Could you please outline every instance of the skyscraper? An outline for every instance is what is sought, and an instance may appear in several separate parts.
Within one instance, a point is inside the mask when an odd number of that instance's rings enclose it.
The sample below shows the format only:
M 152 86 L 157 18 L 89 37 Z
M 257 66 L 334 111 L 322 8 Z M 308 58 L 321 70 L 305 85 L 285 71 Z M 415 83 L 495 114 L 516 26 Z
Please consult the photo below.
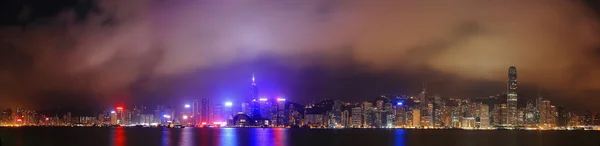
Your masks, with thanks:
M 517 74 L 516 67 L 512 65 L 509 69 L 508 75 L 507 90 L 507 124 L 512 126 L 516 126 L 517 124 L 518 119 L 517 110 L 517 103 L 518 98 L 516 90 L 517 90 Z
M 480 110 L 478 116 L 480 120 L 480 128 L 488 128 L 490 126 L 489 106 L 486 104 L 481 104 L 480 106 Z
M 250 93 L 250 101 L 249 101 L 251 105 L 251 116 L 260 116 L 260 108 L 258 96 L 259 91 L 256 84 L 254 74 L 252 77 L 252 81 L 249 93 Z
M 200 103 L 200 107 L 199 111 L 200 121 L 202 122 L 206 122 L 206 123 L 210 122 L 210 103 L 208 98 L 201 98 Z
M 199 104 L 198 100 L 194 100 L 192 103 L 192 108 L 191 115 L 192 119 L 193 117 L 192 124 L 195 125 L 199 124 L 200 117 L 199 114 L 200 112 L 199 108 Z M 154 115 L 157 116 L 161 116 L 159 115 Z
M 565 107 L 561 105 L 557 107 L 557 112 L 558 118 L 557 116 L 558 121 L 557 122 L 557 126 L 562 127 L 566 127 L 569 121 L 568 114 L 565 110 Z
M 351 115 L 352 113 L 351 118 L 351 124 L 353 128 L 357 128 L 361 127 L 362 123 L 363 123 L 362 121 L 363 109 L 359 106 L 355 107 L 353 107 L 352 110 Z

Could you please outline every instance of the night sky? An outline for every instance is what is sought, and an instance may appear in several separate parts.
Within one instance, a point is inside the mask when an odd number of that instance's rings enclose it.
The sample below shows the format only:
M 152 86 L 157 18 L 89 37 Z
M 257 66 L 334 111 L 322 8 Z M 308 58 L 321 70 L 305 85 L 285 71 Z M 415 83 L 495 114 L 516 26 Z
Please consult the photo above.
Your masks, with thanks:
M 181 104 L 194 98 L 209 97 L 215 102 L 230 100 L 236 102 L 247 99 L 252 75 L 255 75 L 262 96 L 273 97 L 280 96 L 302 104 L 327 98 L 355 101 L 371 100 L 382 94 L 400 94 L 415 95 L 419 93 L 423 82 L 428 83 L 428 93 L 449 97 L 475 97 L 496 95 L 505 92 L 509 65 L 517 66 L 519 86 L 518 92 L 531 98 L 540 94 L 558 105 L 564 105 L 573 111 L 600 110 L 600 3 L 593 0 L 346 0 L 85 0 L 5 0 L 0 3 L 0 107 L 24 107 L 37 109 L 63 107 L 107 108 L 117 104 Z

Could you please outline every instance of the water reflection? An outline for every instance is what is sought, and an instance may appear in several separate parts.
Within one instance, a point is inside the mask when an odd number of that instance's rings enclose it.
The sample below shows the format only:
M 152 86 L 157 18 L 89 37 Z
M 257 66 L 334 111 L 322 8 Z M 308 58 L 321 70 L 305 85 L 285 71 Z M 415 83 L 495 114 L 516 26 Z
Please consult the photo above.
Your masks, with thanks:
M 181 138 L 178 145 L 181 146 L 194 146 L 194 142 L 195 142 L 193 138 L 194 137 L 194 133 L 193 128 L 183 128 L 181 132 Z
M 122 127 L 115 127 L 114 129 L 113 127 L 111 134 L 112 142 L 112 146 L 125 146 L 125 138 L 126 140 L 125 133 L 125 129 Z
M 237 129 L 231 128 L 224 128 L 222 129 L 221 129 L 220 144 L 222 146 L 235 146 L 239 145 L 237 143 L 238 140 L 237 135 Z
M 275 144 L 275 146 L 286 146 L 286 142 L 287 138 L 285 134 L 285 133 L 287 129 L 279 128 L 275 128 L 274 130 L 273 128 L 274 134 L 275 135 L 273 140 L 273 144 Z
M 250 144 L 253 146 L 286 146 L 286 139 L 285 130 L 287 129 L 276 128 L 272 128 L 264 129 L 254 128 L 256 129 L 251 129 L 251 131 L 252 135 L 250 140 L 251 140 Z
M 396 131 L 395 129 L 394 141 L 394 145 L 397 146 L 404 146 L 406 145 L 405 136 L 406 136 L 405 134 L 406 130 L 402 129 L 397 129 Z
M 171 135 L 171 130 L 167 128 L 163 128 L 162 130 L 162 134 L 161 139 L 162 146 L 170 146 L 171 140 L 170 141 Z

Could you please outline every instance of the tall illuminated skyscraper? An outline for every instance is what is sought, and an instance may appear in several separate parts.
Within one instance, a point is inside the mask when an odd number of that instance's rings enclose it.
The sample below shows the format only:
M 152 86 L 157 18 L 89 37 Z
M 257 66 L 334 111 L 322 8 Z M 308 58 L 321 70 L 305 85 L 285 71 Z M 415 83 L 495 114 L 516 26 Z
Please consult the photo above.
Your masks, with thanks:
M 200 119 L 198 119 L 202 122 L 210 122 L 210 103 L 209 99 L 204 97 L 200 99 L 199 112 Z
M 251 116 L 260 116 L 260 108 L 258 96 L 259 91 L 257 85 L 255 81 L 255 78 L 253 74 L 252 79 L 252 81 L 250 91 L 249 91 L 251 99 L 250 100 L 252 110 L 251 112 Z
M 511 66 L 509 69 L 508 75 L 507 90 L 507 124 L 509 125 L 516 126 L 517 124 L 518 119 L 517 110 L 518 96 L 516 91 L 517 89 L 517 71 L 515 66 Z
M 195 125 L 199 124 L 200 119 L 200 115 L 199 104 L 198 100 L 194 100 L 192 103 L 192 105 L 191 116 L 193 120 L 192 119 L 192 124 Z

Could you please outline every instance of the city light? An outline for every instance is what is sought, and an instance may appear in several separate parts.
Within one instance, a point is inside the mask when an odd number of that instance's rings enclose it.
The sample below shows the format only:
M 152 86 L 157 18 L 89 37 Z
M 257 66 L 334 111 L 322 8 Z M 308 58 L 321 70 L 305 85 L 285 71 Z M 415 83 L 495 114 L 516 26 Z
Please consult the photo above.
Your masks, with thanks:
M 300 126 L 307 128 L 326 129 L 349 128 L 395 128 L 418 129 L 453 129 L 476 130 L 600 130 L 600 126 L 594 125 L 595 121 L 600 115 L 595 115 L 594 111 L 587 111 L 581 117 L 565 110 L 563 106 L 556 106 L 547 99 L 540 97 L 536 98 L 536 103 L 540 103 L 539 107 L 531 106 L 521 108 L 513 105 L 512 112 L 506 109 L 511 107 L 507 104 L 493 105 L 478 101 L 485 100 L 502 102 L 511 101 L 517 99 L 503 99 L 496 96 L 468 98 L 444 97 L 436 97 L 435 102 L 428 102 L 425 84 L 423 90 L 418 96 L 398 96 L 389 103 L 388 96 L 380 96 L 385 98 L 366 99 L 361 103 L 356 103 L 328 99 L 318 102 L 308 103 L 304 108 L 324 109 L 332 112 L 318 113 L 309 113 L 294 104 L 287 103 L 285 96 L 256 96 L 259 94 L 252 94 L 252 102 L 248 103 L 248 99 L 241 101 L 231 98 L 225 98 L 216 105 L 212 105 L 209 99 L 177 102 L 176 108 L 161 106 L 149 110 L 154 111 L 159 115 L 145 114 L 137 107 L 130 107 L 131 112 L 123 109 L 126 104 L 108 105 L 108 109 L 96 116 L 87 116 L 83 117 L 67 114 L 63 115 L 49 116 L 45 114 L 37 114 L 34 110 L 17 109 L 18 113 L 5 113 L 8 117 L 0 119 L 0 127 L 7 126 L 15 127 L 22 126 L 117 126 L 132 127 L 152 125 L 165 125 L 178 124 L 196 127 L 228 127 L 227 122 L 233 127 L 255 127 L 292 128 Z M 338 121 L 338 116 L 323 117 L 323 114 L 341 114 L 343 121 Z M 457 109 L 469 109 L 458 114 L 443 111 L 453 111 Z M 378 114 L 378 116 L 359 116 L 368 112 Z M 510 120 L 510 116 L 518 121 L 514 123 L 504 123 Z M 238 106 L 234 107 L 232 100 L 238 101 Z M 394 119 L 398 114 L 406 117 Z M 521 122 L 522 121 L 533 121 L 533 123 Z M 358 116 L 351 116 L 350 110 L 353 114 Z M 256 111 L 260 115 L 253 115 Z M 397 106 L 392 106 L 395 101 Z M 404 105 L 403 101 L 410 104 Z M 180 108 L 183 103 L 185 108 Z M 349 110 L 344 106 L 350 106 Z M 326 120 L 331 122 L 322 123 Z M 162 119 L 159 113 L 163 114 Z M 236 109 L 241 105 L 241 109 Z M 301 112 L 306 112 L 303 116 Z M 506 115 L 511 113 L 516 115 Z
M 213 125 L 225 126 L 227 123 L 228 122 L 213 122 Z
M 225 106 L 230 107 L 234 104 L 231 102 L 225 102 Z

